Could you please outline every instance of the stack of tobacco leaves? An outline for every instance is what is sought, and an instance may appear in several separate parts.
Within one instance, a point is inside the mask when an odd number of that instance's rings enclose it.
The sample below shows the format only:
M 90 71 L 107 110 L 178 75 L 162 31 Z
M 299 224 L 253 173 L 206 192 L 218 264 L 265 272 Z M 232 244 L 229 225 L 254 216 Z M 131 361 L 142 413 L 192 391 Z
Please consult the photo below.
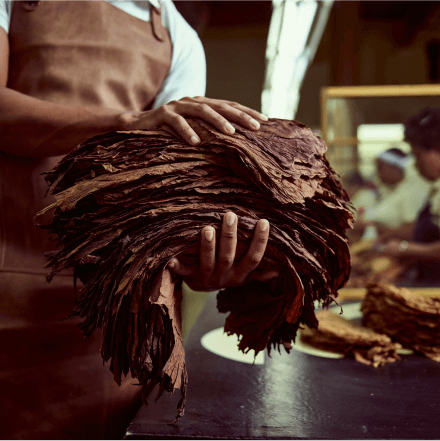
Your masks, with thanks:
M 238 215 L 238 236 L 237 259 L 241 258 L 250 244 L 256 223 L 261 218 L 267 218 L 271 225 L 269 242 L 260 269 L 279 268 L 282 275 L 269 283 L 256 283 L 221 291 L 218 297 L 219 310 L 229 313 L 224 331 L 240 336 L 239 348 L 244 351 L 280 348 L 280 342 L 293 340 L 300 324 L 317 327 L 313 303 L 316 299 L 328 306 L 348 279 L 350 268 L 349 252 L 345 232 L 351 225 L 353 218 L 346 193 L 324 155 L 326 150 L 325 143 L 302 124 L 292 121 L 271 119 L 256 132 L 235 125 L 236 135 L 224 135 L 203 121 L 190 118 L 190 123 L 203 141 L 197 146 L 190 146 L 169 130 L 114 132 L 90 139 L 64 158 L 46 177 L 56 201 L 39 214 L 54 208 L 52 223 L 46 226 L 58 244 L 58 250 L 48 255 L 52 271 L 48 278 L 67 267 L 73 267 L 77 276 L 85 285 L 73 313 L 83 318 L 81 327 L 87 337 L 98 327 L 103 331 L 102 358 L 111 361 L 110 368 L 117 382 L 129 372 L 142 384 L 144 403 L 155 384 L 160 384 L 158 397 L 166 390 L 182 389 L 177 418 L 184 413 L 187 378 L 180 320 L 181 280 L 174 278 L 166 264 L 175 255 L 186 263 L 197 263 L 201 228 L 210 225 L 215 228 L 218 244 L 222 218 L 230 210 Z
M 322 349 L 341 353 L 349 358 L 353 358 L 359 362 L 376 367 L 394 362 L 399 359 L 396 350 L 402 347 L 399 343 L 393 343 L 391 339 L 386 335 L 380 334 L 346 319 L 337 314 L 330 311 L 323 310 L 316 314 L 319 324 L 317 329 L 305 328 L 300 334 L 301 340 L 315 347 Z
M 427 297 L 404 288 L 398 288 L 392 285 L 380 284 L 369 284 L 367 288 L 367 292 L 361 308 L 364 316 L 363 324 L 376 331 L 387 335 L 394 341 L 401 343 L 405 348 L 409 348 L 433 360 L 440 362 L 440 299 Z

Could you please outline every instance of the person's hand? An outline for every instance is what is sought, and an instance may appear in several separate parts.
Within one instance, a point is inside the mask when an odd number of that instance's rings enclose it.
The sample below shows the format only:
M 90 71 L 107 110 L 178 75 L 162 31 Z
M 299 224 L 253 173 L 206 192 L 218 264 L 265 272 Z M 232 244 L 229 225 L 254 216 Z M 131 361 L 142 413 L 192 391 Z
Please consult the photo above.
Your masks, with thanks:
M 186 141 L 190 144 L 195 145 L 200 144 L 200 139 L 196 133 L 190 126 L 185 118 L 186 116 L 195 117 L 202 119 L 209 123 L 225 134 L 231 135 L 235 133 L 235 129 L 229 122 L 234 122 L 248 129 L 257 130 L 261 127 L 259 121 L 267 121 L 268 118 L 254 110 L 234 102 L 203 97 L 196 97 L 192 98 L 186 97 L 177 101 L 173 101 L 156 109 L 138 113 L 132 112 L 124 113 L 123 116 L 127 130 L 149 130 L 160 126 L 166 124 L 170 126 Z
M 168 266 L 174 274 L 180 275 L 190 288 L 196 291 L 213 291 L 232 286 L 238 286 L 255 280 L 266 282 L 278 276 L 280 272 L 275 269 L 260 271 L 256 269 L 263 258 L 269 235 L 270 226 L 268 221 L 264 219 L 258 221 L 255 230 L 253 238 L 247 252 L 238 262 L 234 262 L 237 242 L 237 216 L 231 212 L 227 212 L 223 219 L 217 259 L 216 256 L 215 229 L 209 226 L 202 228 L 199 258 L 199 264 L 190 266 L 182 263 L 177 258 L 173 258 L 169 261 Z

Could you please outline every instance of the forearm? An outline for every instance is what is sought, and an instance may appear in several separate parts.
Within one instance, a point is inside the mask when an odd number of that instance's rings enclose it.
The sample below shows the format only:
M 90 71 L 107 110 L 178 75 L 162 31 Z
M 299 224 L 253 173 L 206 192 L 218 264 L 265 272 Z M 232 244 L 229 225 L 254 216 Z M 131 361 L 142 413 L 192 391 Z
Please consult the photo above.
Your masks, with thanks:
M 378 233 L 380 240 L 384 241 L 393 238 L 410 241 L 413 237 L 414 223 L 409 223 L 405 224 L 398 228 L 391 228 L 379 223 L 375 223 Z
M 10 89 L 2 87 L 0 91 L 0 151 L 20 156 L 42 157 L 67 154 L 77 145 L 95 135 L 114 130 L 125 130 L 126 126 L 123 114 L 117 110 L 94 107 L 78 107 L 54 104 L 31 97 Z
M 416 259 L 422 261 L 440 261 L 440 241 L 429 243 L 425 243 L 409 242 L 408 246 L 405 251 L 402 252 L 402 257 Z

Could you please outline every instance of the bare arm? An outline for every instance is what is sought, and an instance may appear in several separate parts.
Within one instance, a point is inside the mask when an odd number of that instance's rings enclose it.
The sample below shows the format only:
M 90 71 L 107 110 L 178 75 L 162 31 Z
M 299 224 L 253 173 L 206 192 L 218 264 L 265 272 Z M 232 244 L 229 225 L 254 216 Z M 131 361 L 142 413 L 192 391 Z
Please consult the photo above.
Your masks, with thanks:
M 379 237 L 378 241 L 385 242 L 393 238 L 403 240 L 412 240 L 414 232 L 415 223 L 411 223 L 405 224 L 398 228 L 390 228 L 384 225 L 379 223 L 375 223 L 378 233 Z
M 84 107 L 54 104 L 28 96 L 6 87 L 7 83 L 9 51 L 8 37 L 5 31 L 0 27 L 0 136 L 1 142 L 0 151 L 20 156 L 41 157 L 67 154 L 78 144 L 94 135 L 114 130 L 147 130 L 166 124 L 172 126 L 188 143 L 197 144 L 201 141 L 183 116 L 193 116 L 201 118 L 212 124 L 226 134 L 234 134 L 234 129 L 228 122 L 233 121 L 249 129 L 259 130 L 259 122 L 253 118 L 263 120 L 267 119 L 258 112 L 236 103 L 202 97 L 184 98 L 178 101 L 173 101 L 156 109 L 143 112 L 122 112 L 118 110 L 84 106 Z
M 423 261 L 440 261 L 440 241 L 437 241 L 429 243 L 425 243 L 409 242 L 406 247 L 406 249 L 402 249 L 401 241 L 393 239 L 387 242 L 381 251 L 385 254 L 392 256 Z
M 119 111 L 97 108 L 78 107 L 59 105 L 33 98 L 6 87 L 8 74 L 9 45 L 7 33 L 0 27 L 0 137 L 1 141 L 0 149 L 5 152 L 21 156 L 33 156 L 40 157 L 65 154 L 72 150 L 76 145 L 92 136 L 103 132 L 121 128 Z

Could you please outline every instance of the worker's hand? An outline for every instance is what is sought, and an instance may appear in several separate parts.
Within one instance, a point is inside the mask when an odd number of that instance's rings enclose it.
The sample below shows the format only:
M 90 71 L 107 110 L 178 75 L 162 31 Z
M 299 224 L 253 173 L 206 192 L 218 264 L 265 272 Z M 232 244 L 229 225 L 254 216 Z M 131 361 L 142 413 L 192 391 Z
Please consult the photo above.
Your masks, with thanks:
M 127 130 L 149 130 L 160 126 L 166 124 L 170 126 L 185 140 L 190 144 L 195 145 L 200 144 L 200 139 L 196 133 L 190 126 L 185 118 L 186 116 L 199 118 L 204 120 L 214 126 L 220 131 L 226 134 L 231 135 L 235 133 L 235 128 L 228 122 L 232 121 L 248 129 L 254 130 L 258 130 L 260 126 L 259 121 L 267 121 L 267 117 L 254 110 L 234 102 L 203 97 L 196 97 L 192 98 L 186 97 L 177 101 L 173 101 L 156 109 L 138 113 L 131 112 L 123 114 L 124 119 Z
M 270 226 L 267 220 L 258 220 L 252 241 L 247 252 L 238 262 L 234 263 L 237 240 L 237 217 L 233 212 L 228 212 L 223 219 L 222 229 L 217 259 L 216 254 L 215 232 L 214 228 L 208 226 L 202 229 L 201 233 L 200 256 L 199 265 L 186 266 L 176 258 L 172 258 L 168 264 L 171 271 L 181 276 L 191 289 L 198 291 L 213 291 L 232 286 L 238 286 L 254 280 L 266 282 L 278 276 L 280 271 L 274 269 L 262 271 L 256 270 L 264 255 L 269 235 Z

